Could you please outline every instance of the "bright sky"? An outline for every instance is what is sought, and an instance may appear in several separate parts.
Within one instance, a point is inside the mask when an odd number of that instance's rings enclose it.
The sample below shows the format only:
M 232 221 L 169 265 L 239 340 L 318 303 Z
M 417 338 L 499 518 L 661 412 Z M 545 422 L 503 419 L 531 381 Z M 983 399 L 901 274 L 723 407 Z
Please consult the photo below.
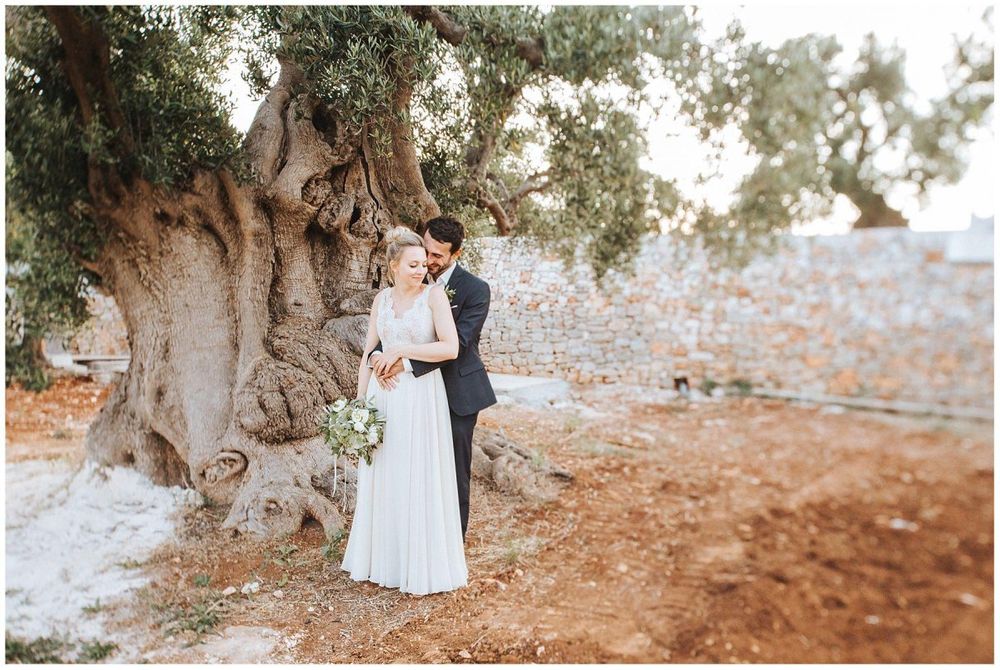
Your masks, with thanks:
M 806 2 L 778 4 L 755 2 L 740 7 L 729 2 L 698 3 L 709 34 L 721 34 L 727 24 L 736 16 L 746 28 L 748 38 L 776 46 L 786 39 L 811 33 L 834 34 L 844 49 L 844 59 L 856 54 L 864 34 L 874 31 L 881 44 L 889 44 L 895 40 L 907 52 L 907 81 L 918 97 L 928 100 L 945 90 L 944 66 L 952 59 L 954 36 L 983 30 L 981 18 L 985 5 L 959 5 L 943 2 L 888 3 L 870 2 Z M 922 211 L 916 200 L 900 193 L 888 194 L 889 204 L 901 209 L 914 230 L 956 230 L 968 227 L 971 214 L 983 217 L 994 215 L 993 185 L 996 181 L 995 142 L 991 121 L 969 149 L 970 163 L 965 176 L 958 185 L 930 190 L 928 204 Z M 713 170 L 707 148 L 692 134 L 663 118 L 649 125 L 650 155 L 644 167 L 665 177 L 675 178 L 685 191 L 723 209 L 741 177 L 753 167 L 753 161 L 735 141 L 726 151 L 722 174 L 699 187 L 695 182 L 699 173 Z M 260 101 L 251 99 L 235 64 L 230 69 L 229 89 L 237 105 L 233 123 L 241 130 L 247 131 Z M 838 202 L 831 220 L 815 222 L 799 231 L 804 234 L 833 234 L 846 232 L 857 211 L 845 197 Z

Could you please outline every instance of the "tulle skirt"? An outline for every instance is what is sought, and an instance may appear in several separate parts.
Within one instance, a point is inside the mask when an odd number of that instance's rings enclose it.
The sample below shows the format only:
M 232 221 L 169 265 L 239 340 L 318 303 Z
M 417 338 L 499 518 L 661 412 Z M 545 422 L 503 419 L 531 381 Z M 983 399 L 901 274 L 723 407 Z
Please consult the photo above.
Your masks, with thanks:
M 372 377 L 366 393 L 386 419 L 383 443 L 375 452 L 370 466 L 362 460 L 358 466 L 356 506 L 342 566 L 357 581 L 366 580 L 404 592 L 421 595 L 451 590 L 467 585 L 467 570 L 461 526 L 449 408 L 443 380 L 439 369 L 418 377 L 404 371 L 398 376 L 398 387 L 386 393 Z

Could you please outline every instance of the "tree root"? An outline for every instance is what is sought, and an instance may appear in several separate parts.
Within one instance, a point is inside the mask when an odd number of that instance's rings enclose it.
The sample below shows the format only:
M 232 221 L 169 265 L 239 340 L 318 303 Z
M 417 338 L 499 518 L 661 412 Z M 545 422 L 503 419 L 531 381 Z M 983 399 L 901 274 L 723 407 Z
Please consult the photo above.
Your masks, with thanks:
M 500 490 L 532 502 L 548 502 L 557 498 L 560 490 L 559 482 L 568 482 L 574 478 L 571 472 L 544 459 L 539 452 L 524 447 L 510 440 L 503 431 L 480 430 L 475 435 L 473 443 L 473 475 L 494 482 Z

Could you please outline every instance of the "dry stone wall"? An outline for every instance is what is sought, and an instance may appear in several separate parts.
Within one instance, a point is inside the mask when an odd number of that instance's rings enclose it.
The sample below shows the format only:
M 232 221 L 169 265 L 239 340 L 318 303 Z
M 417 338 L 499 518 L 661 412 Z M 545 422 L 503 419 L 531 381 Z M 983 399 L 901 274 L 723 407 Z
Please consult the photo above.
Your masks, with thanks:
M 568 269 L 557 259 L 543 255 L 522 242 L 500 239 L 483 240 L 479 249 L 481 276 L 493 286 L 492 305 L 482 349 L 490 371 L 555 376 L 578 382 L 620 382 L 673 388 L 675 378 L 687 377 L 691 386 L 739 381 L 761 388 L 991 408 L 993 383 L 993 264 L 949 262 L 946 251 L 959 233 L 920 233 L 905 229 L 876 229 L 823 237 L 790 236 L 777 256 L 760 258 L 740 272 L 712 270 L 701 248 L 671 237 L 649 238 L 636 260 L 635 276 L 612 272 L 599 287 L 582 264 Z

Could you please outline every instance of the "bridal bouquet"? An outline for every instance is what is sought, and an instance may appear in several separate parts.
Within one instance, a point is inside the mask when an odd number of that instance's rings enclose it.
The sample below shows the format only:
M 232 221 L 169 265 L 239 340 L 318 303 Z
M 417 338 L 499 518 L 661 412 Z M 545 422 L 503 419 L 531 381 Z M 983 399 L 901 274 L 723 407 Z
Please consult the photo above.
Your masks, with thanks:
M 320 426 L 326 442 L 330 447 L 335 457 L 347 456 L 353 460 L 362 458 L 370 466 L 373 452 L 382 442 L 385 420 L 379 417 L 376 407 L 366 400 L 340 398 L 331 405 L 324 408 L 324 413 Z

